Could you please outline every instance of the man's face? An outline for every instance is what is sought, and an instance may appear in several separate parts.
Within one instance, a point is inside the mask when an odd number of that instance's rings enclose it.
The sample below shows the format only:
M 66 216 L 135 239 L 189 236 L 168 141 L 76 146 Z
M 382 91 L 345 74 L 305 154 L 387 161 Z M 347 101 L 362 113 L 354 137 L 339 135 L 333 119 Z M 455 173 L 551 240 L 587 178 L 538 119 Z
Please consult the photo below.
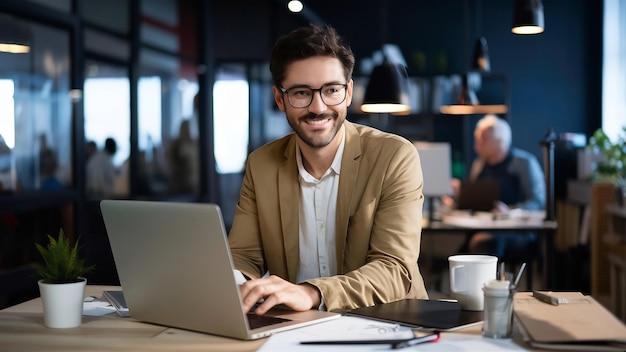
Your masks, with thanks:
M 474 133 L 474 147 L 475 151 L 479 157 L 485 160 L 489 161 L 492 155 L 500 153 L 500 145 L 498 140 L 494 138 L 492 130 L 488 128 L 486 129 L 477 128 Z
M 336 137 L 346 118 L 348 108 L 351 102 L 353 85 L 352 80 L 346 82 L 342 64 L 337 58 L 318 56 L 294 62 L 287 67 L 286 76 L 281 88 L 286 89 L 297 87 L 306 87 L 317 89 L 329 84 L 347 84 L 345 100 L 338 105 L 328 106 L 322 101 L 319 91 L 314 91 L 312 102 L 308 107 L 300 108 L 295 108 L 289 103 L 287 95 L 277 88 L 273 87 L 275 100 L 280 110 L 286 113 L 287 120 L 293 130 L 304 143 L 313 148 L 322 148 L 330 144 Z

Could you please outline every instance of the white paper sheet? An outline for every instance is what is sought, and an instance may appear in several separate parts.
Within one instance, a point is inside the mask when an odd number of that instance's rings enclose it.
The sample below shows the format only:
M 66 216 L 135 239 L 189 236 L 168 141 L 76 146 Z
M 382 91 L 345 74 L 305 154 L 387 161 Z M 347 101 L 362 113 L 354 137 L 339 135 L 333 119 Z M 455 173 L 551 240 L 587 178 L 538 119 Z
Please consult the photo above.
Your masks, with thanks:
M 115 312 L 115 308 L 111 306 L 108 302 L 99 300 L 93 300 L 95 301 L 83 302 L 83 315 L 88 316 L 100 316 L 109 314 Z
M 83 301 L 83 315 L 88 316 L 100 316 L 109 314 L 115 312 L 115 308 L 107 301 L 94 296 L 86 296 Z
M 344 316 L 337 319 L 275 334 L 269 338 L 259 351 L 315 351 L 319 350 L 334 351 L 372 351 L 389 349 L 390 345 L 379 344 L 369 345 L 301 345 L 300 341 L 331 340 L 351 340 L 396 339 L 409 338 L 413 336 L 411 329 L 407 327 L 402 327 L 396 324 L 382 322 L 356 317 Z
M 301 341 L 322 340 L 383 339 L 398 339 L 411 337 L 413 334 L 410 328 L 363 318 L 348 316 L 326 322 L 283 332 L 272 335 L 258 351 L 264 352 L 275 351 L 383 351 L 392 350 L 390 344 L 354 345 L 300 345 Z M 443 333 L 441 339 L 437 342 L 429 342 L 403 349 L 403 351 L 525 351 L 527 350 L 517 345 L 510 339 L 492 339 L 484 338 L 479 334 L 457 333 Z

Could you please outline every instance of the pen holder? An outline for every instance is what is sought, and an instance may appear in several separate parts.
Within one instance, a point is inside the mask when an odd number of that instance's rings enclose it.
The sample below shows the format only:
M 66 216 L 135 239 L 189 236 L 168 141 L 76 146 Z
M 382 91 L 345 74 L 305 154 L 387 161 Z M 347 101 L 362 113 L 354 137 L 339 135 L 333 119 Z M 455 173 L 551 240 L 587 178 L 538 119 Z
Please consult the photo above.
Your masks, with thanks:
M 484 320 L 482 332 L 482 337 L 495 338 L 509 338 L 512 332 L 513 292 L 510 288 L 510 282 L 507 280 L 493 280 L 486 283 L 483 288 L 484 296 Z

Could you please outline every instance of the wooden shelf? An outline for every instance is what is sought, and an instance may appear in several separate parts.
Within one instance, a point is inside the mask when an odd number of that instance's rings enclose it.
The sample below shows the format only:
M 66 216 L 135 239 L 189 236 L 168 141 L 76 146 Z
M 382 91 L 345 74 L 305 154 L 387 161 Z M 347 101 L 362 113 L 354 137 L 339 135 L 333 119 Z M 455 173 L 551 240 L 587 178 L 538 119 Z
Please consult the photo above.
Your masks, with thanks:
M 609 204 L 606 206 L 606 210 L 609 214 L 614 215 L 621 218 L 626 219 L 626 207 L 622 206 L 618 206 L 617 204 Z
M 618 268 L 615 263 L 621 263 L 626 257 L 626 208 L 618 206 L 615 202 L 615 186 L 608 183 L 596 183 L 592 185 L 591 200 L 592 224 L 591 265 L 591 294 L 596 297 L 610 310 L 615 314 L 621 316 L 624 312 L 623 301 L 616 300 L 625 293 L 616 291 L 616 287 L 625 285 L 614 281 L 617 276 Z
M 608 228 L 608 230 L 603 239 L 606 243 L 612 246 L 626 246 L 626 207 L 620 206 L 616 204 L 608 204 L 606 207 L 606 211 L 610 217 L 610 222 Z

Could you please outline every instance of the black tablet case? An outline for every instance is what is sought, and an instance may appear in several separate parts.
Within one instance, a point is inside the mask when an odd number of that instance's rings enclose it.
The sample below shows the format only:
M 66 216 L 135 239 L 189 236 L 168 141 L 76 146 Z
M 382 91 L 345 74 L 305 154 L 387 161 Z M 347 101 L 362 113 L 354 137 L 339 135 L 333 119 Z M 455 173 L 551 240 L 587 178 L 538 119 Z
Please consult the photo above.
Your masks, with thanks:
M 359 316 L 389 322 L 394 322 L 403 325 L 426 330 L 446 331 L 450 331 L 475 324 L 483 322 L 483 311 L 470 311 L 462 310 L 457 302 L 453 301 L 410 299 L 404 299 L 398 301 L 376 305 L 369 307 L 359 308 L 349 311 L 347 315 Z

